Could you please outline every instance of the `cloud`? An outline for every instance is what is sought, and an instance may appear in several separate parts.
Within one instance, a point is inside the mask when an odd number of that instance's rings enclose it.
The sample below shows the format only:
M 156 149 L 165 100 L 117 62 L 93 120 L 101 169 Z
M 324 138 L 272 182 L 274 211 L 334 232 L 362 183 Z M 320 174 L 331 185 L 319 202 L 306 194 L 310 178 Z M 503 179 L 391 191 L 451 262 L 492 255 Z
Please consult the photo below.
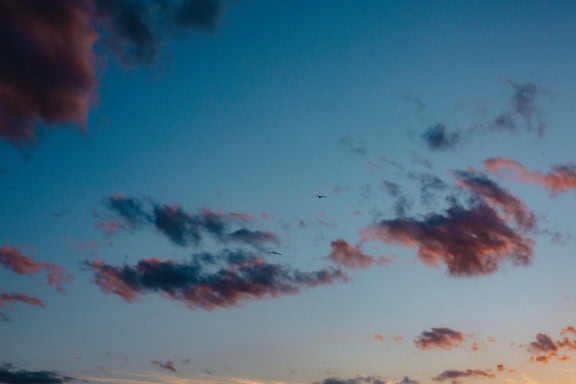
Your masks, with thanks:
M 363 144 L 359 141 L 350 137 L 346 136 L 339 139 L 338 143 L 348 149 L 351 153 L 362 156 L 366 155 L 366 150 Z
M 140 1 L 128 0 L 94 0 L 95 10 L 95 16 L 103 36 L 111 50 L 124 61 L 129 64 L 136 63 L 152 64 L 157 60 L 162 43 L 171 35 L 184 29 L 194 29 L 212 32 L 216 29 L 224 10 L 221 0 L 154 0 L 144 3 Z
M 402 191 L 398 184 L 385 179 L 382 179 L 382 186 L 385 192 L 386 192 L 391 196 L 396 199 L 394 206 L 394 211 L 397 216 L 405 216 L 410 208 L 412 208 L 413 204 Z
M 441 382 L 448 380 L 453 380 L 453 382 L 459 382 L 455 379 L 466 377 L 477 377 L 494 378 L 495 376 L 491 370 L 473 369 L 468 369 L 464 370 L 446 370 L 431 379 Z
M 448 132 L 446 126 L 440 123 L 436 123 L 425 130 L 421 137 L 422 137 L 426 144 L 429 150 L 434 151 L 453 150 L 457 148 L 462 142 L 460 132 Z
M 278 245 L 280 241 L 277 235 L 269 231 L 254 231 L 244 227 L 233 230 L 228 228 L 233 225 L 244 224 L 251 220 L 251 216 L 243 213 L 234 213 L 216 212 L 205 208 L 194 214 L 186 212 L 178 205 L 157 204 L 149 201 L 120 195 L 113 195 L 103 200 L 104 206 L 116 216 L 114 218 L 96 223 L 96 226 L 110 234 L 120 229 L 140 229 L 146 226 L 153 226 L 175 244 L 183 247 L 199 245 L 205 234 L 209 234 L 222 243 L 242 243 L 261 250 L 266 244 Z
M 423 331 L 419 337 L 414 340 L 414 344 L 419 348 L 425 350 L 433 349 L 435 348 L 450 349 L 461 346 L 464 341 L 464 335 L 460 332 L 445 327 L 443 328 L 432 328 L 431 331 Z
M 88 111 L 95 99 L 97 82 L 95 72 L 92 47 L 98 37 L 90 21 L 90 1 L 78 1 L 56 0 L 46 2 L 41 0 L 31 1 L 13 1 L 1 0 L 0 5 L 0 54 L 3 58 L 0 63 L 0 137 L 17 144 L 33 143 L 35 136 L 35 131 L 38 124 L 72 123 L 81 125 L 85 124 Z
M 12 293 L 0 292 L 0 308 L 3 308 L 9 306 L 14 303 L 23 303 L 39 307 L 44 307 L 44 303 L 41 299 L 21 293 Z M 0 319 L 6 321 L 8 320 L 8 316 L 4 312 L 0 311 Z
M 430 214 L 422 219 L 404 217 L 381 221 L 362 229 L 360 233 L 362 241 L 380 241 L 386 243 L 398 243 L 408 246 L 416 246 L 418 258 L 427 265 L 436 266 L 441 262 L 447 266 L 449 276 L 474 276 L 490 274 L 496 271 L 504 261 L 510 261 L 514 265 L 529 265 L 533 256 L 533 240 L 525 236 L 507 223 L 495 209 L 480 198 L 469 207 L 464 207 L 453 201 L 451 206 L 442 214 Z
M 0 265 L 21 275 L 31 275 L 39 273 L 42 268 L 45 272 L 49 285 L 55 287 L 60 293 L 64 293 L 63 285 L 73 280 L 73 276 L 69 274 L 65 268 L 53 263 L 43 262 L 37 262 L 27 256 L 22 254 L 20 250 L 14 247 L 8 245 L 0 246 Z
M 29 371 L 15 368 L 11 363 L 4 362 L 0 367 L 0 383 L 13 384 L 60 384 L 70 382 L 81 381 L 81 380 L 71 377 L 63 375 L 53 371 Z
M 358 376 L 354 378 L 345 379 L 335 378 L 327 378 L 319 382 L 314 383 L 317 384 L 389 384 L 388 380 L 373 376 Z
M 373 337 L 373 339 L 379 342 L 383 342 L 385 341 L 385 337 L 383 335 L 379 334 L 374 334 Z
M 96 41 L 104 41 L 110 50 L 124 62 L 130 64 L 154 64 L 157 60 L 162 43 L 171 35 L 191 28 L 210 32 L 214 31 L 223 13 L 223 3 L 218 0 L 151 0 L 146 2 L 131 0 L 52 0 L 48 1 L 38 0 L 18 1 L 0 0 L 0 73 L 0 137 L 18 145 L 30 144 L 35 141 L 39 125 L 68 124 L 84 126 L 90 109 L 96 101 L 98 96 L 97 65 L 104 60 L 93 52 Z
M 480 196 L 486 201 L 493 206 L 501 209 L 505 215 L 512 218 L 515 222 L 518 228 L 522 231 L 529 231 L 535 228 L 536 224 L 536 217 L 522 200 L 513 195 L 507 190 L 502 188 L 496 183 L 485 176 L 469 171 L 452 171 L 457 184 Z
M 549 172 L 545 173 L 540 171 L 530 171 L 522 164 L 514 160 L 507 158 L 489 158 L 484 161 L 484 168 L 488 171 L 509 180 L 518 182 L 539 184 L 545 187 L 553 196 L 571 190 L 576 190 L 576 164 L 573 163 L 555 164 L 551 166 Z
M 374 261 L 374 257 L 369 255 L 365 255 L 359 247 L 352 247 L 349 243 L 342 239 L 338 239 L 331 242 L 332 251 L 328 257 L 335 263 L 352 269 L 359 268 L 366 268 L 372 265 Z
M 166 370 L 170 371 L 174 373 L 178 373 L 178 372 L 174 366 L 173 362 L 169 360 L 164 363 L 161 362 L 157 360 L 152 360 L 151 363 L 158 366 L 163 369 Z
M 490 123 L 490 127 L 494 129 L 507 130 L 514 132 L 518 129 L 519 125 L 522 123 L 526 130 L 531 131 L 534 127 L 536 123 L 536 131 L 539 136 L 543 136 L 546 126 L 545 122 L 542 120 L 540 110 L 537 104 L 537 100 L 544 92 L 543 88 L 531 83 L 520 83 L 506 78 L 505 82 L 515 90 L 509 101 L 510 108 L 497 115 Z
M 576 339 L 570 339 L 569 336 L 576 334 L 573 326 L 568 326 L 561 329 L 562 338 L 555 341 L 548 334 L 538 333 L 536 336 L 536 340 L 526 346 L 527 351 L 531 354 L 530 361 L 545 364 L 552 360 L 565 361 L 571 360 L 571 357 L 567 355 L 560 356 L 559 353 L 561 350 L 576 351 Z
M 210 310 L 240 305 L 245 301 L 290 294 L 298 294 L 301 288 L 308 288 L 340 281 L 346 281 L 347 277 L 342 271 L 332 268 L 327 268 L 312 272 L 302 272 L 279 264 L 270 264 L 259 258 L 242 252 L 226 250 L 216 255 L 206 253 L 194 255 L 192 261 L 180 263 L 172 260 L 142 259 L 135 265 L 114 266 L 99 260 L 85 262 L 84 266 L 94 273 L 96 283 L 104 293 L 117 295 L 129 302 L 135 301 L 141 295 L 157 292 L 170 299 L 182 302 L 191 309 L 199 309 Z
M 397 384 L 418 384 L 418 381 L 410 379 L 409 377 L 405 377 Z
M 426 206 L 430 206 L 434 201 L 435 193 L 439 192 L 443 192 L 448 189 L 448 185 L 439 177 L 433 174 L 429 173 L 424 173 L 418 174 L 410 172 L 406 175 L 410 178 L 416 181 L 420 184 L 420 197 L 422 204 Z

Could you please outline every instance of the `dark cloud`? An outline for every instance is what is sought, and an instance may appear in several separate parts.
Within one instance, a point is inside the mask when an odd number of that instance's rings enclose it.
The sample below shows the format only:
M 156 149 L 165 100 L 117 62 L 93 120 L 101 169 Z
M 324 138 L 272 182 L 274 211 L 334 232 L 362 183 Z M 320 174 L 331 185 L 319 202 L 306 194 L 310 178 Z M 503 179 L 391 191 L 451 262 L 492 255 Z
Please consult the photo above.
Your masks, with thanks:
M 553 196 L 571 190 L 576 190 L 576 164 L 571 162 L 560 164 L 553 164 L 550 168 L 549 172 L 546 173 L 539 171 L 528 170 L 524 165 L 514 160 L 507 158 L 489 158 L 484 161 L 484 167 L 487 171 L 510 180 L 518 182 L 540 184 L 550 191 Z
M 100 260 L 84 262 L 84 266 L 94 273 L 96 283 L 106 294 L 115 294 L 130 302 L 145 294 L 157 292 L 170 299 L 182 302 L 191 309 L 199 309 L 210 310 L 240 305 L 244 301 L 259 299 L 268 296 L 272 297 L 299 293 L 300 289 L 347 280 L 345 274 L 338 269 L 328 268 L 313 272 L 301 272 L 279 264 L 270 264 L 259 258 L 239 251 L 226 251 L 216 255 L 207 253 L 195 255 L 191 261 L 181 263 L 171 260 L 143 259 L 133 266 L 113 266 Z
M 210 32 L 214 31 L 223 13 L 224 5 L 220 0 L 30 0 L 22 1 L 0 0 L 0 105 L 0 137 L 18 145 L 30 144 L 35 141 L 37 128 L 41 125 L 68 124 L 84 126 L 90 109 L 97 98 L 97 63 L 103 61 L 94 54 L 95 41 L 104 41 L 108 48 L 124 62 L 152 65 L 156 62 L 163 42 L 173 34 L 191 28 Z
M 197 246 L 205 234 L 209 234 L 222 243 L 240 243 L 252 246 L 258 249 L 263 249 L 264 245 L 269 244 L 279 245 L 280 241 L 277 235 L 268 231 L 256 231 L 243 227 L 235 229 L 230 229 L 231 226 L 240 224 L 242 225 L 251 220 L 251 216 L 243 213 L 231 213 L 215 212 L 208 209 L 203 209 L 198 213 L 194 214 L 186 212 L 178 205 L 157 204 L 149 201 L 118 195 L 114 195 L 104 199 L 104 205 L 116 216 L 109 220 L 96 223 L 97 227 L 104 230 L 108 233 L 112 233 L 121 228 L 141 228 L 145 225 L 151 225 L 175 244 L 181 246 Z
M 82 380 L 60 374 L 53 371 L 29 371 L 15 368 L 11 363 L 4 362 L 0 367 L 0 383 L 11 384 L 58 384 L 72 382 L 82 381 Z
M 9 319 L 8 317 L 1 309 L 7 307 L 9 308 L 13 303 L 23 303 L 39 307 L 44 307 L 44 303 L 41 299 L 21 293 L 12 293 L 0 292 L 0 319 L 6 321 Z
M 436 381 L 442 382 L 448 380 L 453 380 L 453 383 L 458 381 L 456 380 L 465 377 L 476 377 L 493 378 L 495 377 L 494 373 L 490 370 L 474 369 L 467 369 L 465 370 L 447 370 L 432 378 L 435 382 Z
M 43 262 L 37 262 L 25 255 L 18 249 L 5 244 L 4 246 L 0 246 L 0 265 L 20 275 L 32 275 L 40 273 L 42 269 L 45 271 L 48 282 L 49 285 L 55 287 L 60 293 L 64 293 L 63 285 L 73 280 L 73 276 L 69 274 L 65 268 L 53 263 Z
M 65 0 L 32 0 L 22 1 L 0 0 L 0 102 L 0 137 L 17 144 L 25 144 L 34 142 L 36 128 L 41 123 L 54 124 L 65 123 L 84 124 L 89 109 L 96 97 L 96 89 L 97 83 L 94 66 L 94 55 L 91 48 L 98 37 L 90 19 L 90 1 L 86 0 L 71 1 Z
M 418 384 L 418 381 L 410 379 L 409 377 L 405 377 L 397 384 Z
M 345 379 L 335 378 L 327 378 L 319 382 L 314 383 L 317 384 L 387 384 L 388 380 L 373 376 L 358 376 L 354 378 Z
M 161 362 L 157 360 L 153 360 L 152 359 L 151 364 L 156 365 L 165 370 L 166 370 L 170 371 L 174 373 L 178 373 L 178 372 L 174 366 L 173 362 L 169 360 L 164 363 Z
M 453 150 L 457 148 L 461 143 L 461 134 L 458 132 L 448 132 L 446 126 L 440 123 L 437 123 L 426 129 L 422 136 L 429 150 L 436 151 L 449 150 Z
M 151 0 L 147 1 L 135 0 L 94 0 L 96 18 L 101 32 L 112 51 L 128 63 L 139 63 L 152 64 L 157 60 L 162 43 L 171 35 L 183 29 L 192 28 L 209 32 L 214 32 L 224 10 L 222 1 L 216 0 Z
M 360 141 L 347 136 L 346 136 L 339 139 L 338 143 L 348 149 L 351 153 L 363 156 L 366 155 L 366 151 L 365 147 Z
M 464 341 L 464 335 L 460 332 L 445 327 L 443 328 L 432 328 L 431 331 L 423 331 L 419 337 L 414 340 L 414 344 L 419 348 L 425 350 L 436 348 L 449 349 L 460 346 Z

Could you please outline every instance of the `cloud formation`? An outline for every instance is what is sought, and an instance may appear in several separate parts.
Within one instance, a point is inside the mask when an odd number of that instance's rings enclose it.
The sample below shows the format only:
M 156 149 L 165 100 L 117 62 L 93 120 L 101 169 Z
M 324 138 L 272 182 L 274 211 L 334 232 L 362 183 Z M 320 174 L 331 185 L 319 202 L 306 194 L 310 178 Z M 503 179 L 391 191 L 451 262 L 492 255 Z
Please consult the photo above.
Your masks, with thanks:
M 456 380 L 465 377 L 474 377 L 495 378 L 494 374 L 491 370 L 473 369 L 468 369 L 464 370 L 446 370 L 431 379 L 435 380 L 433 381 L 443 382 L 448 380 L 452 380 L 452 384 L 460 381 Z
M 37 274 L 43 269 L 46 274 L 48 285 L 55 287 L 59 293 L 64 293 L 65 291 L 63 285 L 73 280 L 73 276 L 69 274 L 65 268 L 53 263 L 43 262 L 37 262 L 27 256 L 22 254 L 20 250 L 14 247 L 7 245 L 0 246 L 0 263 L 3 267 L 21 275 L 32 275 Z
M 453 171 L 453 174 L 456 179 L 456 184 L 465 188 L 477 195 L 482 197 L 491 206 L 502 210 L 505 215 L 513 220 L 518 228 L 524 232 L 529 231 L 534 229 L 536 225 L 536 218 L 533 213 L 523 201 L 485 176 L 471 171 Z
M 281 242 L 276 234 L 268 231 L 251 230 L 243 226 L 237 229 L 230 229 L 231 226 L 242 225 L 251 220 L 251 216 L 241 213 L 232 213 L 216 212 L 205 208 L 194 214 L 186 212 L 178 205 L 157 204 L 149 201 L 120 195 L 112 195 L 104 200 L 104 205 L 116 216 L 108 220 L 97 222 L 96 226 L 104 230 L 108 233 L 112 233 L 119 229 L 138 229 L 147 226 L 152 226 L 175 244 L 183 247 L 190 246 L 197 246 L 205 235 L 210 235 L 221 243 L 240 243 L 260 249 L 269 244 L 277 245 Z
M 12 365 L 14 364 L 4 362 L 0 367 L 0 383 L 11 384 L 61 384 L 71 382 L 81 381 L 81 380 L 71 377 L 63 375 L 53 371 L 32 371 L 17 369 Z
M 552 360 L 565 361 L 571 360 L 570 355 L 559 355 L 560 351 L 569 351 L 576 352 L 576 329 L 571 325 L 561 329 L 562 338 L 558 340 L 554 341 L 551 336 L 541 333 L 536 334 L 536 339 L 526 346 L 527 351 L 531 354 L 530 361 L 545 364 Z
M 166 370 L 170 371 L 174 373 L 178 373 L 172 361 L 169 360 L 164 363 L 161 362 L 157 360 L 153 360 L 152 359 L 151 364 L 156 365 L 165 370 Z
M 431 331 L 423 331 L 419 337 L 414 340 L 414 344 L 419 348 L 425 350 L 433 349 L 435 348 L 450 349 L 461 346 L 464 341 L 464 336 L 461 332 L 453 330 L 449 328 L 444 327 L 442 328 L 432 328 Z
M 522 164 L 514 160 L 507 158 L 489 158 L 484 161 L 484 167 L 487 171 L 512 181 L 538 184 L 544 186 L 553 196 L 571 190 L 576 190 L 576 164 L 572 163 L 556 164 L 552 165 L 547 173 L 539 171 L 529 170 Z
M 102 36 L 113 53 L 129 64 L 136 63 L 152 64 L 157 60 L 161 46 L 170 35 L 185 29 L 195 29 L 210 32 L 214 32 L 223 13 L 223 3 L 219 0 L 154 0 L 145 2 L 130 0 L 94 0 L 95 18 Z
M 380 241 L 386 243 L 398 243 L 408 246 L 417 246 L 417 257 L 427 265 L 436 266 L 441 262 L 446 265 L 449 276 L 473 276 L 490 274 L 496 271 L 504 261 L 509 261 L 514 265 L 529 265 L 533 256 L 533 240 L 525 236 L 507 223 L 495 208 L 480 199 L 473 203 L 471 207 L 464 207 L 455 202 L 442 214 L 431 214 L 420 220 L 406 217 L 380 221 L 361 230 L 360 234 L 362 241 Z
M 97 38 L 97 34 L 91 22 L 90 1 L 55 0 L 46 2 L 41 0 L 23 1 L 0 0 L 0 54 L 3 58 L 0 62 L 0 137 L 17 144 L 33 143 L 37 126 L 41 123 L 51 124 L 64 123 L 84 124 L 90 107 L 95 99 L 97 83 L 92 48 Z
M 449 132 L 444 124 L 436 123 L 425 130 L 421 137 L 425 142 L 429 150 L 434 151 L 455 150 L 461 143 L 461 136 L 459 132 Z
M 327 378 L 319 382 L 314 383 L 317 384 L 389 384 L 389 381 L 375 376 L 358 376 L 354 378 L 343 379 L 337 378 Z
M 97 40 L 104 41 L 112 53 L 126 63 L 142 63 L 150 65 L 156 61 L 163 41 L 172 34 L 191 28 L 211 32 L 215 30 L 223 12 L 223 3 L 218 0 L 153 0 L 144 2 L 135 0 L 32 0 L 22 1 L 0 0 L 0 73 L 0 137 L 18 145 L 34 143 L 38 125 L 69 124 L 84 126 L 90 109 L 97 98 L 97 61 L 103 61 L 95 56 L 94 47 Z
M 173 260 L 143 259 L 133 266 L 114 266 L 99 260 L 85 262 L 84 266 L 94 273 L 96 283 L 104 293 L 117 295 L 129 302 L 135 301 L 141 295 L 157 292 L 170 299 L 182 302 L 191 309 L 199 309 L 210 310 L 240 305 L 246 301 L 299 293 L 301 288 L 308 288 L 347 280 L 346 275 L 338 269 L 327 268 L 312 272 L 303 272 L 276 264 L 270 264 L 259 258 L 242 252 L 226 250 L 217 255 L 206 253 L 194 255 L 192 261 L 179 263 Z
M 0 292 L 0 309 L 7 307 L 14 303 L 23 303 L 39 307 L 44 307 L 44 303 L 41 299 L 21 293 L 14 293 Z M 7 321 L 9 318 L 4 312 L 0 310 L 0 320 Z
M 515 90 L 509 101 L 509 109 L 505 110 L 493 118 L 489 125 L 492 129 L 507 130 L 513 132 L 517 131 L 518 128 L 522 126 L 529 132 L 535 128 L 539 137 L 543 136 L 546 126 L 545 122 L 542 119 L 540 110 L 537 104 L 537 99 L 545 92 L 542 88 L 532 83 L 520 83 L 506 78 L 505 82 Z
M 353 269 L 360 268 L 367 268 L 371 266 L 375 263 L 381 265 L 389 263 L 390 259 L 384 256 L 380 256 L 377 260 L 373 256 L 364 254 L 360 246 L 353 246 L 343 239 L 338 239 L 330 242 L 332 251 L 328 257 L 333 262 L 338 265 Z

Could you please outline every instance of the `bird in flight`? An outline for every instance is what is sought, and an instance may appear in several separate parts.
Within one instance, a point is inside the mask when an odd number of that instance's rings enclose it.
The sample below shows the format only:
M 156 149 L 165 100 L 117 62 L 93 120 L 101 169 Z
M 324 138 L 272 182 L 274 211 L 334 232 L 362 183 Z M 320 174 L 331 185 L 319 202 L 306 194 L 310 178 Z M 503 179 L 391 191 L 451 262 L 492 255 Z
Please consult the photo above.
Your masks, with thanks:
M 282 255 L 282 253 L 274 251 L 268 251 L 269 254 L 278 255 Z
M 317 195 L 319 194 L 315 195 L 318 199 L 326 198 L 328 196 L 324 195 Z

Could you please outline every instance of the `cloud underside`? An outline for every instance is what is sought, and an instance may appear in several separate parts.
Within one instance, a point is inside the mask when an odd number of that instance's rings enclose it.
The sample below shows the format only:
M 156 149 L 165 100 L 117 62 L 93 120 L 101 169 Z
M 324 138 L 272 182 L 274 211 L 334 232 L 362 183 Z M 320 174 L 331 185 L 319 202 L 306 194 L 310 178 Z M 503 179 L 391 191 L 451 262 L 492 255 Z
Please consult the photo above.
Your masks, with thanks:
M 89 110 L 97 99 L 97 63 L 104 61 L 93 53 L 97 40 L 102 41 L 112 53 L 128 64 L 140 63 L 151 64 L 157 59 L 161 45 L 167 37 L 181 30 L 192 28 L 208 31 L 214 31 L 223 12 L 222 3 L 217 0 L 152 0 L 145 3 L 131 0 L 32 0 L 22 1 L 0 0 L 0 105 L 0 137 L 17 144 L 28 144 L 34 142 L 39 124 L 71 124 L 83 126 L 86 122 Z
M 259 258 L 237 251 L 225 251 L 217 255 L 207 253 L 195 255 L 190 262 L 178 262 L 170 260 L 148 259 L 140 260 L 135 266 L 113 266 L 100 260 L 85 262 L 85 266 L 94 273 L 96 283 L 106 294 L 115 294 L 130 302 L 145 294 L 156 292 L 169 299 L 181 302 L 191 309 L 201 309 L 208 310 L 237 306 L 246 301 L 299 293 L 301 289 L 348 280 L 343 272 L 333 268 L 327 268 L 312 272 L 303 272 L 276 264 L 270 264 Z
M 10 363 L 3 363 L 0 367 L 0 383 L 11 384 L 59 384 L 71 382 L 77 382 L 82 380 L 63 375 L 53 371 L 32 371 L 17 369 Z
M 451 205 L 442 213 L 433 213 L 421 218 L 402 217 L 380 221 L 361 230 L 360 235 L 363 241 L 380 241 L 386 243 L 398 243 L 408 246 L 416 246 L 418 258 L 429 266 L 446 265 L 449 276 L 473 276 L 494 273 L 506 260 L 517 266 L 529 265 L 533 256 L 533 240 L 525 234 L 534 229 L 536 224 L 535 216 L 522 201 L 484 176 L 470 171 L 454 171 L 453 175 L 457 184 L 471 193 L 471 203 L 466 207 L 453 200 L 449 201 Z
M 445 327 L 443 328 L 432 328 L 431 331 L 423 331 L 420 336 L 414 340 L 414 344 L 419 348 L 425 350 L 436 348 L 449 349 L 460 346 L 464 341 L 464 335 L 460 332 Z
M 451 379 L 453 383 L 458 382 L 458 379 L 463 378 L 470 377 L 491 378 L 495 377 L 494 373 L 490 370 L 476 369 L 468 369 L 464 370 L 447 370 L 432 378 L 434 381 L 443 382 Z

